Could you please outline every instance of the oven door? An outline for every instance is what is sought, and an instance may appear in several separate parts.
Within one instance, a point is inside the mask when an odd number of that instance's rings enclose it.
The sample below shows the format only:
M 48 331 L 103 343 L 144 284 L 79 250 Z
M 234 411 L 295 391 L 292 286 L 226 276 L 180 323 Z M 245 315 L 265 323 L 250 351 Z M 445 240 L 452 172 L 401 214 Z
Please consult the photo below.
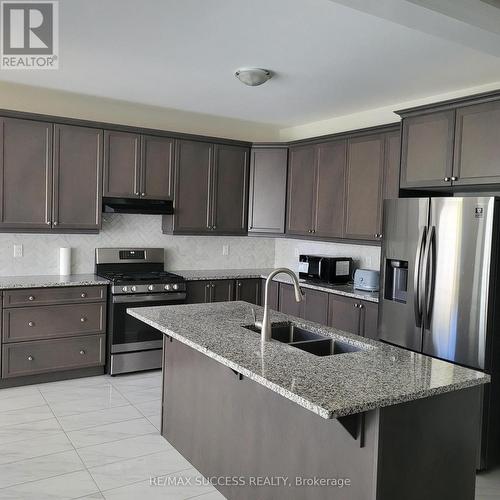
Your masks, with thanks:
M 109 325 L 110 339 L 110 349 L 112 354 L 116 353 L 131 352 L 141 350 L 162 348 L 163 334 L 156 329 L 133 317 L 126 313 L 128 308 L 172 305 L 185 303 L 186 295 L 183 291 L 182 293 L 163 293 L 132 295 L 114 295 L 111 297 Z

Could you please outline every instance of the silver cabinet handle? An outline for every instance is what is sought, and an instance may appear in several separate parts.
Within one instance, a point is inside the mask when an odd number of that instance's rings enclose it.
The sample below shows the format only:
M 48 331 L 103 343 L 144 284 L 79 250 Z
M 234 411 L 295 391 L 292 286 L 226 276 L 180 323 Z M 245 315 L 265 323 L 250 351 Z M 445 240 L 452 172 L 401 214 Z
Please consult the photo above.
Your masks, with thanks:
M 80 356 L 81 355 L 85 355 L 86 353 L 86 351 L 82 349 L 82 350 L 79 351 Z
M 453 181 L 457 181 L 458 179 L 458 177 L 454 176 L 452 176 L 451 179 Z
M 30 295 L 28 298 L 29 301 L 32 301 L 36 298 L 32 295 Z
M 142 191 L 141 196 L 145 196 L 145 194 L 147 193 L 143 192 Z
M 447 182 L 449 182 L 451 180 L 450 177 L 444 177 L 444 181 Z
M 87 318 L 85 317 L 81 317 L 80 319 L 80 323 L 81 322 L 83 323 L 87 321 Z
M 29 327 L 34 327 L 35 325 L 33 321 L 29 321 L 28 324 Z
M 86 298 L 87 297 L 87 293 L 83 292 L 82 292 L 80 296 L 82 297 L 80 298 Z
M 33 361 L 34 359 L 34 357 L 30 355 L 26 358 L 30 361 Z

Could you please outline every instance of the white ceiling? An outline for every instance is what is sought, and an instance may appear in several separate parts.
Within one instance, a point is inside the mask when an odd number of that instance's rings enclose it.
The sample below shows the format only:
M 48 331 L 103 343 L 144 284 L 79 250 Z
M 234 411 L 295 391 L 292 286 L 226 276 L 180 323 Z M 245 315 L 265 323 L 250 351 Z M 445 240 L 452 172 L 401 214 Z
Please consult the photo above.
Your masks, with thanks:
M 0 71 L 1 80 L 141 103 L 283 126 L 292 126 L 484 84 L 500 80 L 500 58 L 464 46 L 327 0 L 60 0 L 60 69 L 56 71 Z M 246 87 L 233 77 L 234 70 L 243 66 L 257 66 L 276 71 L 276 77 L 261 87 Z

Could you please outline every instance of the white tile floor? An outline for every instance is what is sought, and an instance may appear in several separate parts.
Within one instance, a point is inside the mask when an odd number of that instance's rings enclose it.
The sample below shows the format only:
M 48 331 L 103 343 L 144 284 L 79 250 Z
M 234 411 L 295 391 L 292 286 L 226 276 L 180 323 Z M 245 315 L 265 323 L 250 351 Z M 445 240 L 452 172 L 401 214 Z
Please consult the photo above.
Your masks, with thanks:
M 103 376 L 0 390 L 0 499 L 20 499 L 24 500 L 67 499 L 176 499 L 223 500 L 223 496 L 209 485 L 199 485 L 200 474 L 170 445 L 160 436 L 161 376 L 160 371 L 116 377 Z M 150 486 L 150 476 L 174 476 L 193 477 L 192 486 Z
M 0 499 L 44 500 L 91 499 L 123 500 L 176 499 L 223 500 L 223 496 L 210 486 L 196 484 L 200 474 L 170 445 L 159 435 L 161 395 L 161 372 L 150 372 L 116 377 L 101 376 L 25 387 L 0 390 Z M 478 476 L 476 500 L 500 500 L 500 469 Z M 193 477 L 192 486 L 150 486 L 150 476 Z

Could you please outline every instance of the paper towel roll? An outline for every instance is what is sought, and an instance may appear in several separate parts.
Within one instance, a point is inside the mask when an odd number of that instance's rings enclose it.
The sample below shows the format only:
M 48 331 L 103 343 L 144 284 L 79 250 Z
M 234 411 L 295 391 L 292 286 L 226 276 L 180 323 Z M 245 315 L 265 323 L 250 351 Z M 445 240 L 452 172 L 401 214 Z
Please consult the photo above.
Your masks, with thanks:
M 67 275 L 71 274 L 71 248 L 63 247 L 64 248 L 60 248 L 60 275 Z

